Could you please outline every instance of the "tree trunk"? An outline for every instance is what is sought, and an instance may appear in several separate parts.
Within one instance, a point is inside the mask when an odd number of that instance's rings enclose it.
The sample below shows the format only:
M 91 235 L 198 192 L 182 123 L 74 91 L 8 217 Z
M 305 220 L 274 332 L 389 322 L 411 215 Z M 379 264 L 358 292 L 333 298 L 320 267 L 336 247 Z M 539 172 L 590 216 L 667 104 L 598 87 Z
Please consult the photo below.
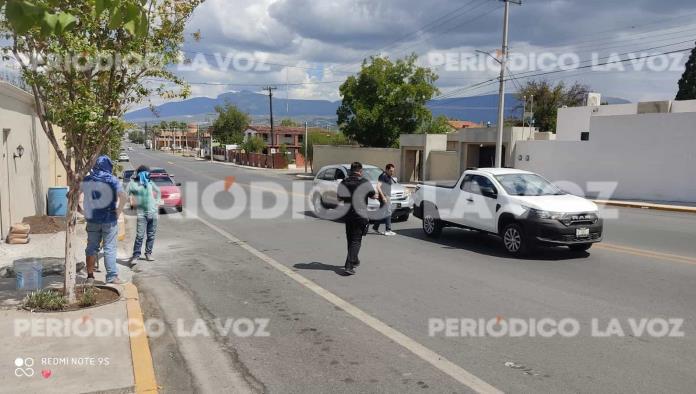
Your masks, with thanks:
M 68 204 L 67 223 L 65 249 L 64 293 L 69 303 L 76 303 L 76 294 L 75 290 L 76 282 L 76 266 L 77 260 L 74 245 L 76 241 L 77 209 L 79 201 L 80 189 L 80 182 L 71 181 L 68 196 Z

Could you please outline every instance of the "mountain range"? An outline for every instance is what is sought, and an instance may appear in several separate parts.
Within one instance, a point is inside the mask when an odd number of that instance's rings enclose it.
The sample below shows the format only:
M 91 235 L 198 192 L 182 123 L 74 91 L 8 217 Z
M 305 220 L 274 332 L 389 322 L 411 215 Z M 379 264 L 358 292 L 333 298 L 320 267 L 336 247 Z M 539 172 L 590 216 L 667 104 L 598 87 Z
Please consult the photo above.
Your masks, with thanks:
M 151 122 L 158 122 L 164 120 L 187 120 L 191 121 L 204 120 L 216 111 L 214 107 L 228 103 L 234 105 L 254 118 L 268 118 L 269 110 L 269 103 L 268 96 L 250 91 L 240 91 L 221 94 L 216 98 L 198 97 L 176 102 L 166 103 L 155 107 L 155 114 L 148 108 L 141 109 L 130 112 L 125 115 L 125 120 L 136 123 Z M 434 115 L 444 115 L 452 119 L 458 119 L 476 122 L 495 122 L 497 118 L 498 95 L 483 95 L 477 96 L 431 100 L 428 105 Z M 273 98 L 274 115 L 277 119 L 290 118 L 299 120 L 326 119 L 335 122 L 337 109 L 340 105 L 341 101 L 288 99 L 277 97 Z M 522 111 L 522 103 L 512 94 L 506 94 L 506 117 L 515 115 L 520 116 Z M 617 98 L 602 98 L 610 104 L 628 103 L 629 101 Z

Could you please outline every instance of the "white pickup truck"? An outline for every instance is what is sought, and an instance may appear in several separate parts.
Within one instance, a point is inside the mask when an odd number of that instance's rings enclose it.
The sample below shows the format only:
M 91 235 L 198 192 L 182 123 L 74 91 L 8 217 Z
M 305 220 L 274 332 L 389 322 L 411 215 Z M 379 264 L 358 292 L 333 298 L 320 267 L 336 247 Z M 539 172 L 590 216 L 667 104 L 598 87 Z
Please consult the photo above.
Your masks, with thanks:
M 602 239 L 603 222 L 596 204 L 584 198 L 565 193 L 541 176 L 530 172 L 513 169 L 490 168 L 465 171 L 455 184 L 423 184 L 418 186 L 414 195 L 414 215 L 422 220 L 424 233 L 431 237 L 438 237 L 444 227 L 457 227 L 475 230 L 500 236 L 507 251 L 513 255 L 523 255 L 533 250 L 538 245 L 565 245 L 576 251 L 585 251 Z

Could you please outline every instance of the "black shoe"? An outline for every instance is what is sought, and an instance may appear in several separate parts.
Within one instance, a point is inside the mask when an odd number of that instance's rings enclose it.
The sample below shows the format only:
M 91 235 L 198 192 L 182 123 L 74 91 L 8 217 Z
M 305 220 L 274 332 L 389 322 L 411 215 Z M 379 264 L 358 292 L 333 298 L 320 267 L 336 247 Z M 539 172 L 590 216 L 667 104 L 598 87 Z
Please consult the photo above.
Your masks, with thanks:
M 354 263 L 353 266 L 355 268 L 359 267 L 361 264 L 359 261 L 358 263 Z
M 355 270 L 352 267 L 348 268 L 348 267 L 344 269 L 344 273 L 349 276 L 355 275 L 356 274 Z

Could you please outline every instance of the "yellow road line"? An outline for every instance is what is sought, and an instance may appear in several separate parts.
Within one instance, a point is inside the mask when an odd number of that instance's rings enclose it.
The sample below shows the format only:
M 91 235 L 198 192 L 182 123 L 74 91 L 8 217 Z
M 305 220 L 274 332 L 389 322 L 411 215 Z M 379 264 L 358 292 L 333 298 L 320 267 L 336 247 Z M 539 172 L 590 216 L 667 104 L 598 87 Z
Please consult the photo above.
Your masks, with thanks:
M 634 255 L 644 257 L 650 257 L 682 263 L 693 265 L 696 265 L 696 258 L 665 253 L 634 248 L 606 243 L 600 243 L 595 245 L 595 247 L 602 249 Z
M 157 393 L 158 389 L 151 352 L 144 326 L 143 315 L 139 301 L 139 297 L 137 289 L 135 285 L 129 283 L 125 285 L 126 305 L 128 317 L 128 325 L 130 336 L 130 344 L 136 393 Z

